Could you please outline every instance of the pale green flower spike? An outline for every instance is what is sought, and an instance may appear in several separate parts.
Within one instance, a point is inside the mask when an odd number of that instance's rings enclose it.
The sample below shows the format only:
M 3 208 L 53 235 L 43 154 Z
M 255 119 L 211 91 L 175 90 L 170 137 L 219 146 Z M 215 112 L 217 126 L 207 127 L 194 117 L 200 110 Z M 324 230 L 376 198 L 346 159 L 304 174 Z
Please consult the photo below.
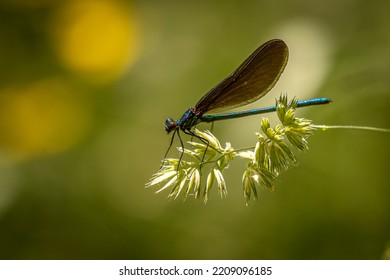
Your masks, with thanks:
M 280 123 L 273 128 L 267 118 L 262 119 L 260 128 L 261 132 L 255 132 L 258 141 L 253 148 L 235 150 L 228 142 L 223 148 L 215 136 L 209 131 L 193 130 L 194 134 L 204 141 L 196 142 L 187 142 L 194 149 L 187 149 L 177 148 L 185 155 L 182 160 L 171 158 L 164 159 L 162 167 L 149 181 L 146 186 L 162 185 L 156 193 L 160 192 L 166 189 L 170 189 L 169 197 L 175 199 L 182 193 L 185 198 L 192 196 L 196 199 L 203 197 L 204 203 L 208 202 L 210 191 L 215 184 L 219 195 L 222 199 L 228 195 L 227 186 L 222 172 L 229 167 L 230 161 L 237 157 L 248 161 L 242 178 L 243 192 L 247 207 L 252 198 L 257 200 L 259 186 L 273 192 L 278 175 L 297 163 L 292 148 L 302 151 L 308 149 L 308 138 L 312 135 L 312 131 L 319 129 L 324 130 L 338 128 L 371 130 L 385 132 L 390 132 L 390 130 L 370 127 L 348 126 L 336 126 L 314 125 L 311 120 L 295 117 L 296 99 L 288 102 L 286 95 L 282 95 L 276 103 L 277 107 L 277 113 Z M 207 175 L 205 182 L 201 180 L 204 175 Z

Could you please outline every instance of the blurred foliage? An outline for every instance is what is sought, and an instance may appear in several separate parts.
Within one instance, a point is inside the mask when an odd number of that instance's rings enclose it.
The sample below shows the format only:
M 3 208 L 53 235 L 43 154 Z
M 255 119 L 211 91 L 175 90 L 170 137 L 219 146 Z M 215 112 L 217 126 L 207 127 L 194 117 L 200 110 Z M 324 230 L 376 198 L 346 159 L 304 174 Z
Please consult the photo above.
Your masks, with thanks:
M 388 183 L 389 135 L 382 133 L 337 130 L 317 133 L 310 139 L 310 150 L 298 155 L 299 165 L 282 175 L 274 192 L 259 191 L 259 201 L 246 208 L 242 195 L 241 178 L 242 170 L 232 162 L 229 174 L 229 196 L 223 200 L 211 191 L 209 203 L 171 201 L 143 186 L 157 170 L 170 140 L 162 127 L 166 117 L 178 117 L 207 91 L 240 64 L 257 46 L 271 38 L 283 38 L 290 47 L 290 61 L 276 88 L 252 107 L 271 105 L 281 92 L 302 99 L 309 97 L 328 97 L 334 100 L 331 105 L 300 110 L 297 115 L 311 119 L 318 124 L 390 127 L 388 108 L 390 104 L 390 39 L 388 14 L 390 2 L 384 0 L 314 1 L 273 1 L 267 0 L 221 1 L 145 1 L 99 0 L 95 1 L 23 0 L 3 0 L 0 6 L 0 259 L 11 259 L 372 259 L 389 258 L 390 226 L 390 191 Z M 237 148 L 254 145 L 261 116 L 216 123 L 213 134 Z

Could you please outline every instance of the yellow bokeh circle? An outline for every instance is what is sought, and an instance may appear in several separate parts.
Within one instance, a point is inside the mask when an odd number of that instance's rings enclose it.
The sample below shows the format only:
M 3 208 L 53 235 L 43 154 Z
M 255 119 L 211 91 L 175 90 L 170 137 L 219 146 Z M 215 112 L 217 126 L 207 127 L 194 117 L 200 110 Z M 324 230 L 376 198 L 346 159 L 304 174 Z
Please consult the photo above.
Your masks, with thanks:
M 73 91 L 63 82 L 56 80 L 46 80 L 21 88 L 6 89 L 0 92 L 0 149 L 15 158 L 20 159 L 28 158 L 33 156 L 53 154 L 69 149 L 79 142 L 89 129 L 91 121 L 91 109 L 87 102 Z
M 86 75 L 98 82 L 110 81 L 116 78 L 133 62 L 136 55 L 137 43 L 136 21 L 133 12 L 128 4 L 118 0 L 85 0 L 81 1 L 68 1 L 59 7 L 58 11 L 54 17 L 52 31 L 56 49 L 65 66 L 76 72 Z

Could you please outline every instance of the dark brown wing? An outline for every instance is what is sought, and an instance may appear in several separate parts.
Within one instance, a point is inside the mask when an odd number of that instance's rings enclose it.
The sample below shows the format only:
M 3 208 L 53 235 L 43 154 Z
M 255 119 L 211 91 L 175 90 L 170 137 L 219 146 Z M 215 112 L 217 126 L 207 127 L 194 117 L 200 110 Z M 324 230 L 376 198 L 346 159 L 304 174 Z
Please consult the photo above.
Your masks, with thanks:
M 288 61 L 288 47 L 281 39 L 275 39 L 267 42 L 262 45 L 257 49 L 231 74 L 213 88 L 201 98 L 194 108 L 200 116 L 207 112 L 215 111 L 220 111 L 239 107 L 254 102 L 262 97 L 273 88 L 283 71 Z

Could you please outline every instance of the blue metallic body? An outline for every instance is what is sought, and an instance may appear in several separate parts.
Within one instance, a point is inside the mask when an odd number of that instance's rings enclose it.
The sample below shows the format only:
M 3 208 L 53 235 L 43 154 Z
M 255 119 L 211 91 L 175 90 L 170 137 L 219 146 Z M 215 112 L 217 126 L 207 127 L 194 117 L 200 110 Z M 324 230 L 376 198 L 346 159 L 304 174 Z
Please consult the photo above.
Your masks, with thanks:
M 203 122 L 212 122 L 222 120 L 237 118 L 254 115 L 272 112 L 276 111 L 276 106 L 268 106 L 270 107 L 258 108 L 245 111 L 237 112 L 226 113 L 222 114 L 204 115 L 200 117 L 198 122 L 196 123 Z M 327 104 L 331 102 L 331 99 L 327 98 L 317 98 L 313 99 L 300 101 L 297 102 L 297 107 L 303 107 L 315 105 L 320 105 Z M 182 121 L 182 119 L 179 120 Z

